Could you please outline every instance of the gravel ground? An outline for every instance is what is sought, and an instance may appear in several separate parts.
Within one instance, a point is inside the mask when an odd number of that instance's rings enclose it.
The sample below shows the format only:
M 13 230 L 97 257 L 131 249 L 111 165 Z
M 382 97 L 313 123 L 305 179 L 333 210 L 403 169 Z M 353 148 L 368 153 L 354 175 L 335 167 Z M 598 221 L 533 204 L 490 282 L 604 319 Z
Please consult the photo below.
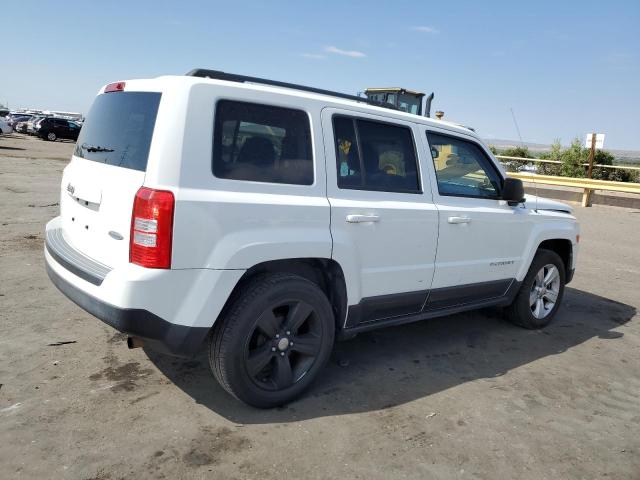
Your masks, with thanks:
M 43 267 L 43 230 L 45 222 L 57 214 L 60 175 L 74 144 L 50 143 L 20 135 L 0 136 L 0 478 L 118 479 L 123 478 L 309 479 L 330 478 L 394 479 L 456 478 L 507 479 L 640 478 L 640 290 L 640 211 L 613 207 L 575 208 L 582 225 L 582 246 L 577 273 L 554 324 L 542 331 L 526 331 L 507 324 L 494 312 L 473 312 L 365 334 L 336 346 L 332 360 L 312 389 L 300 400 L 282 408 L 266 411 L 249 408 L 230 398 L 212 379 L 203 357 L 183 361 L 140 349 L 127 350 L 124 337 L 72 304 L 50 284 Z

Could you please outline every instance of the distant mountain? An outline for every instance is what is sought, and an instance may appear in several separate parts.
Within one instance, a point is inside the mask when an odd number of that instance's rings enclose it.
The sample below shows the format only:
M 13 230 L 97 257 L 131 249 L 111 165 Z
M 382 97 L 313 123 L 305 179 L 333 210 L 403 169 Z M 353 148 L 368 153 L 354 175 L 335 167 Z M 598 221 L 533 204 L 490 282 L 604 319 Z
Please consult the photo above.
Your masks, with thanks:
M 487 144 L 495 147 L 500 150 L 503 150 L 525 145 L 532 154 L 545 152 L 551 150 L 551 145 L 528 142 L 521 142 L 513 140 L 497 139 L 492 138 L 490 139 L 486 138 L 482 140 Z M 608 149 L 604 148 L 609 152 L 619 161 L 625 163 L 640 163 L 640 151 L 634 150 L 624 150 Z

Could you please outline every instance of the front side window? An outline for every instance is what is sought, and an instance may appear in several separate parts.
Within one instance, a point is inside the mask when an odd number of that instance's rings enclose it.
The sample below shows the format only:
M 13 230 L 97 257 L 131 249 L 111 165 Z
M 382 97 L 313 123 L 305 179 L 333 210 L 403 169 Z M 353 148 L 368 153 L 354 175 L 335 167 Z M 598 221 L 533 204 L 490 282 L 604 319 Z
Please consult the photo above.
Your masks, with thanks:
M 356 189 L 408 193 L 420 193 L 420 186 L 418 176 L 416 154 L 411 129 L 403 126 L 341 116 L 334 116 L 333 120 L 337 165 L 338 187 L 344 189 Z
M 498 199 L 501 186 L 501 179 L 498 173 L 480 147 L 473 142 L 463 140 L 456 137 L 427 132 L 427 136 L 435 168 L 438 187 L 440 195 Z
M 309 118 L 305 111 L 241 102 L 223 100 L 218 102 L 216 109 L 216 117 L 214 130 L 213 169 L 214 174 L 217 178 L 287 184 L 312 185 L 314 175 Z

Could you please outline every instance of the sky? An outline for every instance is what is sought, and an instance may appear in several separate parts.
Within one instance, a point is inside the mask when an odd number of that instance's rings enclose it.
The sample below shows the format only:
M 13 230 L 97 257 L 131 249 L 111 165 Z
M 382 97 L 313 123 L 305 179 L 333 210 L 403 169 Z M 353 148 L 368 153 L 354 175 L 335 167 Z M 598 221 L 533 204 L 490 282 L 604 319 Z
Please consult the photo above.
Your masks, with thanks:
M 22 0 L 3 3 L 1 11 L 0 102 L 10 106 L 86 112 L 99 88 L 106 83 L 131 78 L 147 78 L 168 74 L 184 74 L 196 66 L 308 85 L 354 94 L 368 87 L 397 86 L 436 94 L 432 110 L 444 110 L 446 119 L 473 126 L 484 139 L 519 139 L 511 111 L 513 110 L 524 141 L 547 144 L 559 138 L 564 145 L 592 130 L 606 134 L 605 148 L 640 150 L 640 0 L 612 1 L 416 1 L 252 1 L 82 1 Z

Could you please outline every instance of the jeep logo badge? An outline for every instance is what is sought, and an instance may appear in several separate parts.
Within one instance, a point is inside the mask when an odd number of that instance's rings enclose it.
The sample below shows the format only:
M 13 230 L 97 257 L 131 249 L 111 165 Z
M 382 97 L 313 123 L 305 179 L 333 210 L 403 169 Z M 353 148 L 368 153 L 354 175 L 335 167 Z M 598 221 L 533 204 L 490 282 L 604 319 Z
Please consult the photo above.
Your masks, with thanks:
M 75 190 L 75 187 L 70 183 L 67 184 L 66 190 L 67 190 L 72 196 Z

